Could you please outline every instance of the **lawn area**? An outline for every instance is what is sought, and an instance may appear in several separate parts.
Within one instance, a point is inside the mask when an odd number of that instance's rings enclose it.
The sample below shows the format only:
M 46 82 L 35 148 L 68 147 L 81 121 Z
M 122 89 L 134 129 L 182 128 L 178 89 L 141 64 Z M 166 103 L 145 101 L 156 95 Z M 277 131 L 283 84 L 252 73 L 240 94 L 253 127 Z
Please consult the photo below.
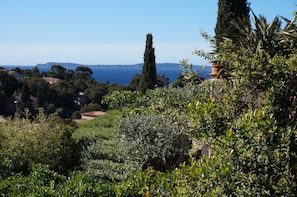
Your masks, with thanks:
M 116 129 L 118 118 L 119 113 L 120 115 L 120 111 L 116 110 L 109 110 L 111 111 L 107 111 L 107 114 L 102 116 L 96 117 L 95 119 L 91 120 L 78 124 L 78 127 L 72 136 L 75 141 L 79 141 L 79 140 L 88 138 L 97 137 L 104 139 L 108 139 L 114 136 Z

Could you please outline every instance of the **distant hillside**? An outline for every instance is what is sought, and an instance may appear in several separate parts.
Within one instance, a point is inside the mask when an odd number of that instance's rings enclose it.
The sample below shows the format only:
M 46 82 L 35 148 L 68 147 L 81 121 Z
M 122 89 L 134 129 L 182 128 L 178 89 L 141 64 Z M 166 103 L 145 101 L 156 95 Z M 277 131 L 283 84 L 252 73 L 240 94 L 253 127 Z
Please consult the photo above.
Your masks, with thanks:
M 62 66 L 66 68 L 70 67 L 73 68 L 71 67 L 76 67 L 82 65 L 82 64 L 73 63 L 69 63 L 55 62 L 47 62 L 49 63 L 39 64 L 35 65 L 40 68 L 41 67 L 51 67 L 53 65 L 57 64 Z
M 104 67 L 137 67 L 142 68 L 143 64 L 142 63 L 134 64 L 110 64 L 112 65 L 98 64 L 91 65 L 85 64 L 71 63 L 59 62 L 47 62 L 49 63 L 39 64 L 35 65 L 38 67 L 50 67 L 53 65 L 57 64 L 62 66 L 68 69 L 69 68 L 77 68 L 75 67 L 80 66 L 97 67 L 95 66 Z M 177 63 L 157 63 L 157 68 L 176 68 L 180 67 L 181 64 Z M 193 67 L 201 67 L 203 66 L 197 65 L 193 65 Z
M 54 62 L 47 62 L 49 63 L 41 64 L 37 64 L 36 67 L 37 65 L 40 70 L 47 70 L 53 65 L 58 64 L 64 67 L 69 70 L 71 69 L 74 70 L 78 66 L 87 66 L 91 68 L 92 70 L 99 67 L 102 68 L 106 67 L 107 68 L 133 68 L 138 71 L 138 74 L 142 69 L 143 64 L 141 63 L 135 64 L 109 65 L 99 64 L 93 65 L 89 65 L 74 63 Z M 158 74 L 162 74 L 168 72 L 168 70 L 180 70 L 180 65 L 182 64 L 176 63 L 157 63 L 157 70 Z M 193 65 L 193 70 L 197 70 L 198 74 L 206 79 L 210 78 L 211 67 L 209 66 Z
M 96 81 L 128 85 L 129 83 L 136 74 L 141 74 L 143 63 L 127 65 L 105 65 L 101 64 L 95 65 L 87 65 L 75 63 L 53 62 L 49 62 L 44 64 L 38 64 L 34 66 L 22 65 L 24 66 L 16 66 L 10 65 L 4 66 L 7 70 L 11 70 L 17 67 L 24 69 L 31 69 L 36 66 L 37 66 L 40 72 L 46 72 L 50 69 L 52 65 L 57 64 L 62 66 L 68 70 L 75 70 L 77 66 L 87 66 L 91 68 L 93 72 L 92 76 Z M 181 67 L 180 69 L 180 64 L 176 63 L 157 63 L 157 75 L 165 74 L 165 76 L 169 78 L 170 83 L 176 80 L 182 72 Z M 205 66 L 207 67 L 197 65 L 193 65 L 192 69 L 197 71 L 199 76 L 203 77 L 205 79 L 210 79 L 211 66 Z

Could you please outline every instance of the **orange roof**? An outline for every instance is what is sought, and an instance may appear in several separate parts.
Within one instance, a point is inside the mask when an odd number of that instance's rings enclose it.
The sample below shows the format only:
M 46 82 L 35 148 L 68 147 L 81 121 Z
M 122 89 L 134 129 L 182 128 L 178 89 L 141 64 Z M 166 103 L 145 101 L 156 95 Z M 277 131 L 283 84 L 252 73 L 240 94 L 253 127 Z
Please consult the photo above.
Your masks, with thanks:
M 90 111 L 92 112 L 87 112 L 80 114 L 84 116 L 96 117 L 101 116 L 106 114 L 106 112 L 98 111 Z

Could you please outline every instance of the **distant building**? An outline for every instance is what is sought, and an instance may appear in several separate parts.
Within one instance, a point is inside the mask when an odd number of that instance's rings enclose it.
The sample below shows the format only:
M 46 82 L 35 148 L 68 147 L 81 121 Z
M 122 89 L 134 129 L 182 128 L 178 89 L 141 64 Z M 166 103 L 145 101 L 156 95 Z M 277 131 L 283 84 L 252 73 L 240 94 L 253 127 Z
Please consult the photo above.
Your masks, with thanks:
M 7 71 L 8 74 L 14 77 L 18 80 L 23 80 L 24 78 L 25 77 L 21 74 L 15 71 Z
M 50 84 L 51 85 L 59 83 L 61 81 L 63 81 L 61 79 L 52 77 L 43 77 L 43 81 L 44 80 Z

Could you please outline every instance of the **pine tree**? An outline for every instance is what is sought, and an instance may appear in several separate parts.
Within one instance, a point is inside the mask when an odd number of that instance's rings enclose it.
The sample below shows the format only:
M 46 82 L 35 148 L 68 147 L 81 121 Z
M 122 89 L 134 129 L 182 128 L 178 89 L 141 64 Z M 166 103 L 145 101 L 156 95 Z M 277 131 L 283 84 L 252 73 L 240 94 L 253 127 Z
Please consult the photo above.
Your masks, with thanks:
M 154 89 L 157 83 L 157 78 L 156 67 L 154 50 L 156 50 L 153 47 L 153 38 L 152 34 L 147 34 L 146 42 L 146 46 L 144 56 L 144 62 L 142 70 L 142 74 L 140 82 L 139 88 L 142 93 L 145 93 L 147 89 Z
M 227 32 L 235 32 L 235 29 L 231 22 L 240 18 L 246 17 L 249 18 L 249 12 L 250 8 L 249 7 L 250 3 L 247 2 L 247 0 L 219 0 L 218 3 L 218 10 L 217 21 L 215 29 L 216 47 L 218 52 L 219 50 L 219 44 L 222 40 L 222 36 L 223 36 L 229 33 Z

